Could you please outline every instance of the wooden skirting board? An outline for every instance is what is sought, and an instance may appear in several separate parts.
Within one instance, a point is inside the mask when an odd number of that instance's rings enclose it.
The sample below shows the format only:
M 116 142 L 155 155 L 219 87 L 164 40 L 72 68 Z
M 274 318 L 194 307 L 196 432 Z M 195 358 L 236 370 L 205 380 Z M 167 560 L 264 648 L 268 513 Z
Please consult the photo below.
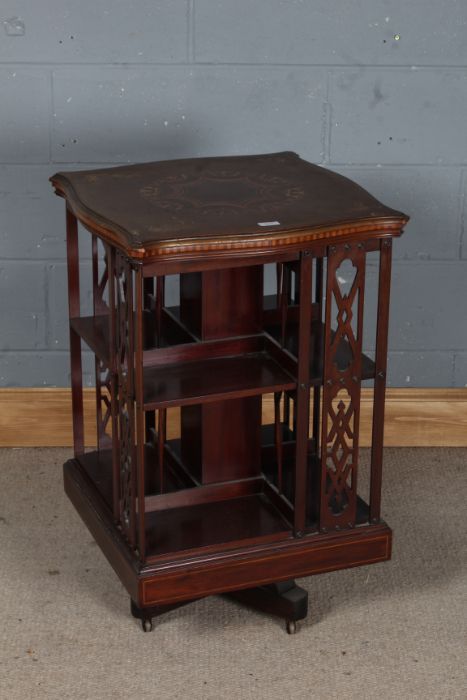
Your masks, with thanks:
M 467 446 L 467 389 L 392 388 L 387 390 L 385 429 L 385 446 Z M 0 447 L 27 447 L 72 446 L 71 413 L 71 394 L 68 388 L 10 388 L 0 390 Z M 362 393 L 360 446 L 369 446 L 371 436 L 372 390 L 366 388 Z M 95 440 L 95 399 L 93 389 L 84 389 L 85 425 L 87 444 L 92 445 Z M 178 427 L 177 408 L 168 411 L 168 437 L 175 437 Z M 273 397 L 268 395 L 264 399 L 264 414 L 269 422 L 273 422 Z

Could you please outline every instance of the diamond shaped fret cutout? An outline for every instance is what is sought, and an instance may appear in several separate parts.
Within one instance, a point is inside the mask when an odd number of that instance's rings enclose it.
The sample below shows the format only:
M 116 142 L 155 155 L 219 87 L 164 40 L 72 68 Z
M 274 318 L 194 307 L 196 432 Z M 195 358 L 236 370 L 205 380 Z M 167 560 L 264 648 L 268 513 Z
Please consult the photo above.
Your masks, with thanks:
M 334 361 L 338 369 L 342 372 L 346 371 L 352 363 L 354 359 L 354 353 L 355 335 L 352 326 L 354 315 L 352 308 L 358 298 L 358 286 L 356 283 L 357 269 L 353 264 L 350 259 L 345 258 L 338 267 L 335 273 L 335 280 L 333 294 L 333 316 L 337 322 L 337 326 L 335 340 L 335 351 Z
M 341 263 L 339 267 L 336 271 L 336 278 L 340 292 L 343 298 L 348 296 L 355 280 L 357 272 L 357 268 L 354 266 L 349 258 L 345 258 Z
M 327 464 L 327 494 L 328 504 L 334 516 L 341 513 L 349 506 L 349 492 L 352 482 L 353 456 L 353 424 L 354 412 L 349 393 L 345 390 L 338 393 L 341 397 L 336 406 L 337 412 L 331 407 L 329 414 L 331 421 L 331 428 L 328 435 Z
M 98 435 L 100 448 L 109 448 L 111 445 L 111 419 L 112 415 L 111 410 L 111 373 L 103 361 L 99 360 L 97 366 L 97 377 L 96 375 L 97 387 L 98 410 L 97 414 L 98 422 Z
M 337 321 L 340 326 L 347 324 L 348 322 L 351 323 L 353 317 L 353 313 L 350 307 L 349 310 L 345 309 L 340 309 L 337 315 Z

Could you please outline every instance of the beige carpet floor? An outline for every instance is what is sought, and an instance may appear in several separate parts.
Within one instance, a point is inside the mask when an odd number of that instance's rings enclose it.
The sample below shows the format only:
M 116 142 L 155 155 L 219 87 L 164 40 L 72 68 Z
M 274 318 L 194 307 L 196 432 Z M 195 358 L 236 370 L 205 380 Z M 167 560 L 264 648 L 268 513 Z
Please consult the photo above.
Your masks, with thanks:
M 334 699 L 467 699 L 467 578 L 466 531 L 467 451 L 458 449 L 389 449 L 385 454 L 384 516 L 394 530 L 393 561 L 300 580 L 310 594 L 310 614 L 295 636 L 287 636 L 281 621 L 246 609 L 221 597 L 207 598 L 159 618 L 152 633 L 144 635 L 138 622 L 130 616 L 128 596 L 62 491 L 61 464 L 71 453 L 64 449 L 17 449 L 0 451 L 0 700 L 51 700 L 69 698 L 75 700 L 186 699 Z

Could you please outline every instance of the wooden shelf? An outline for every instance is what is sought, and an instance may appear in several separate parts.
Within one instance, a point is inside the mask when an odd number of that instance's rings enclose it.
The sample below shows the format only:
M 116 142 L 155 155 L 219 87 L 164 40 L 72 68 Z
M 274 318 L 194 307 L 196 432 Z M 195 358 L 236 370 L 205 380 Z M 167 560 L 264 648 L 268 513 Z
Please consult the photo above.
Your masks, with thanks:
M 173 552 L 183 552 L 226 545 L 240 546 L 286 539 L 291 536 L 291 522 L 280 510 L 280 498 L 274 495 L 271 485 L 275 480 L 275 467 L 263 467 L 264 477 L 237 483 L 246 491 L 252 491 L 240 497 L 229 498 L 224 495 L 230 488 L 230 483 L 207 486 L 194 486 L 190 489 L 180 490 L 180 483 L 175 479 L 170 467 L 165 469 L 165 490 L 160 507 L 154 507 L 146 513 L 146 531 L 149 559 Z M 91 487 L 100 498 L 110 514 L 112 509 L 112 450 L 86 452 L 77 459 L 87 477 Z M 157 456 L 153 446 L 145 445 L 145 458 L 147 467 L 145 491 L 148 495 L 148 505 L 153 504 L 159 486 L 157 482 Z M 289 502 L 293 500 L 293 478 L 294 458 L 284 460 L 283 476 L 285 496 Z M 368 522 L 369 509 L 363 498 L 357 497 L 357 510 L 356 525 L 362 525 Z M 168 502 L 183 499 L 190 491 L 193 495 L 191 503 L 178 507 Z M 318 525 L 310 509 L 307 516 L 307 531 L 314 531 Z M 310 455 L 308 462 L 309 483 L 316 466 L 316 459 Z M 204 498 L 204 491 L 209 492 Z
M 146 538 L 148 559 L 162 555 L 176 552 L 197 550 L 201 548 L 211 548 L 230 544 L 237 547 L 247 544 L 251 546 L 258 543 L 287 539 L 291 536 L 291 527 L 264 493 L 259 493 L 238 498 L 158 511 L 146 514 Z
M 291 536 L 291 525 L 281 514 L 263 491 L 263 478 L 245 481 L 245 491 L 251 491 L 240 497 L 226 498 L 221 492 L 229 488 L 229 484 L 219 484 L 206 487 L 200 486 L 189 489 L 200 502 L 179 507 L 158 507 L 146 513 L 146 532 L 149 557 L 175 552 L 211 547 L 230 543 L 235 546 L 286 539 Z M 112 507 L 112 455 L 111 450 L 89 452 L 76 458 L 88 478 L 90 486 L 105 505 L 110 514 Z M 146 466 L 146 493 L 151 494 L 157 490 L 157 469 L 153 468 L 157 463 L 157 454 L 151 446 L 146 445 L 145 452 Z M 187 491 L 177 489 L 170 470 L 166 468 L 164 477 L 166 490 L 160 499 L 167 501 L 179 494 L 182 498 Z M 203 491 L 214 491 L 214 487 L 219 489 L 220 496 L 210 495 L 211 501 L 203 497 Z M 148 500 L 153 502 L 155 497 L 150 495 Z
M 313 451 L 314 448 L 313 441 L 309 441 L 309 451 L 307 459 L 307 489 L 308 493 L 307 504 L 306 526 L 308 531 L 312 531 L 317 529 L 317 513 L 314 511 L 312 493 L 319 490 L 319 481 L 318 476 L 320 469 L 319 459 Z M 294 453 L 284 454 L 282 473 L 282 491 L 286 499 L 293 504 L 295 494 L 294 483 L 295 458 Z M 357 494 L 356 525 L 362 525 L 369 522 L 369 505 Z M 263 460 L 262 471 L 265 477 L 266 481 L 274 486 L 277 484 L 277 467 L 274 461 Z M 271 433 L 273 426 L 263 426 L 263 431 L 268 428 Z
M 145 393 L 145 403 L 147 408 L 152 408 L 173 405 L 186 405 L 197 402 L 196 393 L 204 389 L 195 380 L 191 382 L 189 376 L 194 371 L 198 374 L 207 370 L 216 372 L 216 377 L 220 377 L 222 371 L 217 372 L 216 360 L 211 359 L 204 362 L 188 362 L 180 366 L 180 371 L 174 368 L 166 368 L 169 373 L 166 384 L 170 383 L 171 387 L 165 385 L 160 401 L 156 401 L 153 379 L 161 374 L 161 368 L 146 368 L 145 377 L 152 383 Z M 292 376 L 283 369 L 280 377 L 273 378 L 277 373 L 278 364 L 265 352 L 251 354 L 243 367 L 240 367 L 242 358 L 221 358 L 225 363 L 226 372 L 246 372 L 246 392 L 237 396 L 246 396 L 278 390 L 287 390 L 295 387 L 270 388 L 290 382 Z M 77 317 L 70 319 L 71 326 L 97 356 L 108 366 L 109 362 L 109 315 L 101 316 Z M 177 323 L 176 308 L 163 315 L 163 321 L 158 348 L 170 348 L 193 342 L 193 336 L 182 326 Z M 322 383 L 323 369 L 324 324 L 314 320 L 311 325 L 310 360 L 310 383 L 316 386 Z M 298 356 L 298 325 L 292 322 L 287 324 L 286 338 L 283 347 L 294 357 Z M 340 366 L 345 367 L 351 359 L 350 345 L 345 340 L 341 340 L 337 353 L 337 360 Z M 362 354 L 362 380 L 375 378 L 375 365 L 372 359 Z M 145 350 L 153 348 L 152 337 L 153 330 L 150 326 L 150 313 L 146 312 Z M 281 332 L 279 323 L 266 326 L 265 330 L 276 342 L 281 343 Z M 227 377 L 228 393 L 235 391 L 235 379 L 231 385 Z M 187 387 L 187 401 L 177 399 L 186 392 L 180 383 Z M 216 397 L 207 398 L 211 393 L 208 388 L 205 400 L 216 400 Z M 259 391 L 252 390 L 256 386 L 265 388 Z M 195 364 L 199 364 L 199 372 L 195 368 Z M 157 386 L 161 386 L 161 382 L 156 379 Z M 223 389 L 219 393 L 220 397 L 225 393 Z M 178 380 L 180 389 L 175 389 Z M 259 382 L 255 384 L 255 375 Z M 214 363 L 208 367 L 207 362 Z
M 76 458 L 109 510 L 112 511 L 112 449 L 97 451 L 90 451 Z M 158 478 L 159 474 L 157 452 L 151 445 L 145 444 L 145 493 L 150 494 L 159 492 L 159 485 Z M 169 460 L 164 471 L 164 493 L 171 493 L 177 491 L 181 485 L 180 480 L 171 468 L 172 464 Z
M 108 366 L 110 362 L 110 344 L 109 319 L 109 315 L 99 315 L 101 316 L 75 317 L 70 319 L 70 326 L 82 339 L 95 354 L 100 359 Z
M 324 356 L 324 324 L 319 321 L 313 321 L 311 325 L 310 350 L 310 383 L 316 386 L 322 384 L 323 378 Z M 298 357 L 298 324 L 291 322 L 287 324 L 285 339 L 283 346 L 294 357 Z M 352 358 L 350 346 L 348 342 L 342 339 L 338 347 L 336 358 L 338 365 L 343 368 L 349 364 Z M 372 379 L 375 375 L 375 365 L 372 359 L 362 353 L 362 370 L 361 379 Z M 273 324 L 266 326 L 265 331 L 279 343 L 281 343 L 281 328 L 279 324 Z M 331 336 L 334 337 L 334 331 Z
M 110 342 L 109 315 L 97 315 L 99 316 L 79 317 L 71 318 L 70 324 L 73 329 L 86 343 L 93 352 L 108 366 L 110 361 Z M 185 330 L 170 313 L 163 313 L 161 319 L 161 333 L 157 342 L 155 334 L 155 315 L 149 311 L 144 311 L 144 350 L 152 348 L 156 345 L 161 348 L 166 348 L 193 342 L 194 337 Z
M 310 383 L 315 386 L 322 385 L 324 358 L 324 324 L 317 317 L 317 304 L 312 304 L 312 317 L 310 341 Z M 265 295 L 263 299 L 264 317 L 264 332 L 271 336 L 276 342 L 281 344 L 281 327 L 278 321 L 277 295 Z M 285 342 L 283 346 L 295 359 L 298 355 L 298 305 L 292 305 L 288 310 Z M 345 367 L 351 359 L 351 349 L 349 344 L 346 340 L 342 339 L 339 345 L 336 358 L 340 366 Z M 366 355 L 362 353 L 362 380 L 374 379 L 375 374 L 375 365 L 372 359 Z M 170 307 L 167 311 L 170 316 L 181 324 L 179 307 Z
M 294 389 L 296 385 L 295 379 L 278 364 L 266 351 L 231 357 L 223 357 L 163 366 L 144 368 L 144 409 L 149 410 L 174 406 L 190 405 L 230 398 L 238 398 Z

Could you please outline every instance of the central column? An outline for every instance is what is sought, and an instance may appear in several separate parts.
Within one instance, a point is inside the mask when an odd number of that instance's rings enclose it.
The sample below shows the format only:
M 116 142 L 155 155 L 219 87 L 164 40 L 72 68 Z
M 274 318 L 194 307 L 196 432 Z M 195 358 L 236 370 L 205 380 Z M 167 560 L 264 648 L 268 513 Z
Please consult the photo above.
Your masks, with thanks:
M 187 469 L 203 484 L 244 478 L 259 475 L 261 467 L 261 396 L 257 396 L 184 407 L 181 410 L 181 453 L 183 462 Z M 263 279 L 263 266 L 250 266 L 243 268 L 233 268 L 180 275 L 180 316 L 184 325 L 202 341 L 254 334 L 262 331 Z

